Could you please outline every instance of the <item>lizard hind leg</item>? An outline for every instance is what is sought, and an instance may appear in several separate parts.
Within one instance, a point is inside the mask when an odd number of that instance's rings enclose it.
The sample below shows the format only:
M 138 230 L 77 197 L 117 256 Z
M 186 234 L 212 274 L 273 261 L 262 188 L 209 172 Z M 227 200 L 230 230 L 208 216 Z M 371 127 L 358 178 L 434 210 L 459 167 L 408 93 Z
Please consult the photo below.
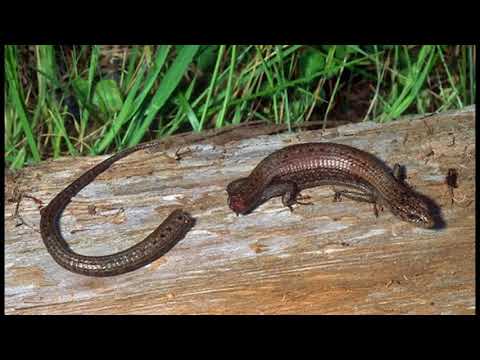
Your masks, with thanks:
M 373 211 L 375 216 L 378 217 L 379 215 L 379 211 L 382 212 L 384 211 L 384 206 L 382 201 L 372 192 L 368 191 L 364 191 L 338 190 L 333 187 L 334 192 L 334 196 L 333 201 L 337 202 L 341 201 L 342 197 L 344 197 L 356 201 L 361 202 L 365 202 L 373 204 Z
M 334 186 L 333 188 L 334 192 L 334 197 L 332 201 L 337 202 L 341 201 L 342 197 L 343 197 L 356 201 L 361 202 L 374 203 L 378 202 L 375 196 L 372 192 L 364 191 L 341 190 L 337 190 Z

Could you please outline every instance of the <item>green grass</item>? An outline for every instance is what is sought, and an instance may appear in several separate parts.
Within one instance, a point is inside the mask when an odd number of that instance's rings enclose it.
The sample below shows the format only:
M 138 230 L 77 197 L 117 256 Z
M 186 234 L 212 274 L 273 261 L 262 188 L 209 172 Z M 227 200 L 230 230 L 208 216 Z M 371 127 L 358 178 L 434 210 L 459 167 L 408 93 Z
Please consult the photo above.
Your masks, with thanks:
M 182 131 L 200 131 L 258 119 L 278 124 L 285 123 L 289 127 L 298 122 L 321 119 L 326 127 L 350 110 L 357 121 L 368 120 L 386 123 L 406 114 L 447 111 L 474 103 L 476 89 L 475 46 L 432 45 L 418 46 L 371 45 L 367 46 L 349 45 L 308 46 L 296 45 L 280 46 L 229 45 L 135 46 L 114 48 L 102 46 L 21 46 L 5 45 L 5 164 L 13 169 L 51 157 L 85 154 L 102 154 Z

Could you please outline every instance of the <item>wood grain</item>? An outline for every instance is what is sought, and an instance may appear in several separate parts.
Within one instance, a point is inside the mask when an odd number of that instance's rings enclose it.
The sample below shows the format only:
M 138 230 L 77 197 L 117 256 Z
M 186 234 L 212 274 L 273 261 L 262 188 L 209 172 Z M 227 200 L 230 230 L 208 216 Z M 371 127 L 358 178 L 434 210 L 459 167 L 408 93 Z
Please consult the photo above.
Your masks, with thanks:
M 6 175 L 5 236 L 5 313 L 10 314 L 473 314 L 475 310 L 475 187 L 475 110 L 470 108 L 423 118 L 407 118 L 387 124 L 361 123 L 323 130 L 301 130 L 288 134 L 284 128 L 256 124 L 224 130 L 198 144 L 188 145 L 197 135 L 183 135 L 167 140 L 164 151 L 152 153 L 140 152 L 120 161 L 81 192 L 66 209 L 62 221 L 63 234 L 74 250 L 86 255 L 105 254 L 124 249 L 141 240 L 161 222 L 173 208 L 182 207 L 198 220 L 191 232 L 164 257 L 142 269 L 112 278 L 91 278 L 67 272 L 56 264 L 46 251 L 38 231 L 40 217 L 38 199 L 46 205 L 51 198 L 77 177 L 105 157 L 64 158 L 30 167 L 17 174 Z M 293 213 L 282 207 L 280 199 L 273 199 L 248 216 L 236 216 L 227 208 L 225 187 L 231 180 L 248 174 L 261 159 L 273 151 L 290 144 L 326 140 L 351 145 L 373 153 L 391 165 L 397 162 L 406 166 L 408 182 L 441 205 L 446 227 L 438 231 L 415 228 L 384 211 L 378 219 L 373 216 L 371 205 L 347 200 L 333 204 L 333 191 L 326 186 L 302 192 L 310 195 L 314 205 L 296 207 Z M 444 181 L 448 169 L 454 167 L 459 171 L 459 187 L 455 189 L 453 206 Z M 18 215 L 13 216 L 21 194 Z

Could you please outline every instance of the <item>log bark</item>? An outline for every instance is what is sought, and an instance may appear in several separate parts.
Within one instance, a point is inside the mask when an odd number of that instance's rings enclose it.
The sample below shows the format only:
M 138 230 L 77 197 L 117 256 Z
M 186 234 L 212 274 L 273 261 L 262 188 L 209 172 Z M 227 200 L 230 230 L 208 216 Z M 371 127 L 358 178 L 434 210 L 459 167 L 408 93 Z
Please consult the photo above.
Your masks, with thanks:
M 315 123 L 288 133 L 284 127 L 266 126 L 256 123 L 209 133 L 204 141 L 188 145 L 206 135 L 180 135 L 166 140 L 164 148 L 154 153 L 142 151 L 120 161 L 80 192 L 65 210 L 62 220 L 62 233 L 73 249 L 81 254 L 98 255 L 123 250 L 144 238 L 175 208 L 182 207 L 197 219 L 196 227 L 166 255 L 148 266 L 130 273 L 110 278 L 91 278 L 71 273 L 58 266 L 46 251 L 39 233 L 39 200 L 45 205 L 68 184 L 106 156 L 63 158 L 27 168 L 18 174 L 6 174 L 5 231 L 5 313 L 10 314 L 475 314 L 475 109 L 469 107 L 462 110 L 426 117 L 410 117 L 386 124 L 364 122 L 323 130 Z M 330 187 L 318 187 L 301 193 L 311 196 L 312 206 L 297 206 L 292 214 L 283 207 L 279 198 L 271 200 L 249 215 L 236 217 L 228 208 L 225 187 L 230 181 L 248 174 L 259 161 L 272 152 L 287 145 L 315 141 L 328 141 L 348 144 L 373 153 L 390 164 L 399 163 L 406 166 L 408 183 L 440 205 L 446 227 L 435 231 L 417 228 L 385 212 L 375 219 L 370 205 L 346 200 L 335 204 Z M 458 186 L 451 195 L 445 183 L 448 168 L 458 169 Z

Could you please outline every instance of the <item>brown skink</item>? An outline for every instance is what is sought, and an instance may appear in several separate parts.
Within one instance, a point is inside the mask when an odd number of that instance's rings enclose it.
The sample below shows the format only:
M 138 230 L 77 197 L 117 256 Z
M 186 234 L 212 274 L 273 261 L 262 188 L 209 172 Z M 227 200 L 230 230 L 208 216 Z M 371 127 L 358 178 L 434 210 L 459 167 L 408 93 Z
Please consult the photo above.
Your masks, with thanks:
M 290 207 L 296 203 L 301 190 L 322 185 L 337 185 L 350 190 L 335 191 L 335 200 L 343 196 L 354 200 L 368 202 L 374 204 L 375 215 L 378 215 L 377 206 L 388 208 L 395 215 L 403 220 L 425 228 L 433 228 L 435 224 L 434 216 L 429 200 L 409 187 L 398 175 L 399 166 L 397 164 L 392 172 L 383 162 L 371 154 L 346 145 L 333 143 L 305 143 L 288 146 L 272 153 L 261 161 L 255 168 L 248 177 L 235 180 L 227 186 L 228 200 L 229 207 L 237 214 L 248 214 L 261 204 L 273 197 L 282 196 L 282 201 L 285 206 Z
M 149 142 L 124 150 L 108 158 L 86 172 L 52 199 L 48 205 L 41 212 L 40 229 L 43 241 L 48 251 L 56 262 L 64 268 L 72 272 L 90 276 L 102 277 L 122 274 L 139 268 L 155 260 L 170 250 L 177 242 L 181 240 L 194 225 L 194 220 L 188 213 L 181 210 L 175 210 L 149 235 L 142 241 L 123 251 L 103 256 L 89 256 L 81 255 L 72 251 L 61 234 L 59 222 L 62 213 L 73 197 L 96 178 L 100 174 L 106 170 L 115 162 L 137 151 L 158 146 L 158 142 Z

